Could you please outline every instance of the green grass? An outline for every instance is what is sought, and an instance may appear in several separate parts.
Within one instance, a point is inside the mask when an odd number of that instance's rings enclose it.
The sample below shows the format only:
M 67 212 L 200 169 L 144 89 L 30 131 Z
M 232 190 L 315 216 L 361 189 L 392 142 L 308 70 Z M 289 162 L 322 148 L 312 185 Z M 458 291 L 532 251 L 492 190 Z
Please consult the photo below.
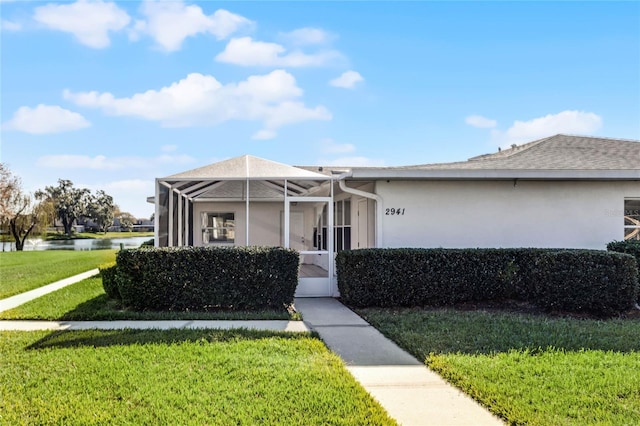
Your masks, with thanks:
M 640 319 L 597 320 L 564 318 L 552 318 L 540 315 L 475 311 L 402 309 L 360 309 L 359 313 L 378 329 L 440 374 L 511 424 L 544 425 L 640 425 Z
M 74 251 L 50 250 L 52 251 L 6 252 L 0 252 L 0 299 L 14 295 L 96 268 L 101 264 L 115 261 L 115 250 Z
M 321 424 L 348 425 L 395 425 L 382 409 L 355 381 L 344 368 L 342 362 L 318 340 L 309 335 L 251 331 L 189 330 L 152 331 L 144 330 L 94 331 L 67 332 L 0 332 L 0 424 L 23 425 L 39 424 L 92 425 L 114 424 L 131 425 L 155 424 L 214 425 L 247 424 L 298 425 Z
M 211 320 L 215 319 L 234 320 L 277 320 L 300 319 L 299 316 L 291 316 L 284 308 L 280 311 L 269 310 L 257 311 L 222 311 L 200 312 L 138 312 L 123 310 L 119 303 L 108 298 L 104 291 L 101 278 L 97 276 L 84 280 L 38 298 L 12 309 L 0 313 L 0 319 L 68 320 L 182 320 L 186 319 L 197 320 Z

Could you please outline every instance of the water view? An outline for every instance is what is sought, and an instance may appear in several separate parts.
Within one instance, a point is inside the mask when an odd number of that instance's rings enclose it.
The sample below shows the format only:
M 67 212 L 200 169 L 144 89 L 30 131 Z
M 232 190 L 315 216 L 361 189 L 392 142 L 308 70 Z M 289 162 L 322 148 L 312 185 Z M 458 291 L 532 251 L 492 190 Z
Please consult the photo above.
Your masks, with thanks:
M 119 249 L 121 245 L 125 248 L 137 248 L 144 242 L 153 238 L 149 236 L 143 236 L 141 237 L 119 238 L 91 239 L 55 240 L 49 241 L 45 241 L 41 239 L 26 239 L 24 247 L 24 251 L 59 250 L 84 250 Z M 1 243 L 1 251 L 15 251 L 15 243 L 10 242 Z

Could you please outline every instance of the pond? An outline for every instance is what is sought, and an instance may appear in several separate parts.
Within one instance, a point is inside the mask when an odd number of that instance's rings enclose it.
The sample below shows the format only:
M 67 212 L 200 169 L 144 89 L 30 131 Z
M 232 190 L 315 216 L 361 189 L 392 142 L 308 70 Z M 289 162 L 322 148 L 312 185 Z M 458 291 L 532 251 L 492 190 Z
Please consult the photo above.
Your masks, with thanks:
M 83 250 L 118 249 L 122 243 L 124 248 L 137 248 L 144 242 L 153 238 L 148 235 L 143 237 L 117 238 L 93 239 L 83 239 L 61 240 L 44 241 L 41 239 L 26 239 L 24 247 L 24 251 L 59 250 Z M 0 251 L 15 251 L 15 243 L 11 242 L 0 243 Z

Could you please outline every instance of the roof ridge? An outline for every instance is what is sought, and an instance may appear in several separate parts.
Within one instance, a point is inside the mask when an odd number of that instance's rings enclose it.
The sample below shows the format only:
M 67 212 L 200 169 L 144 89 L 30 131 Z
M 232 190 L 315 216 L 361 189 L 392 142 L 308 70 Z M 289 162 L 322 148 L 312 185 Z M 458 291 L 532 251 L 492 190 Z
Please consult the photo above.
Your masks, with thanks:
M 536 140 L 519 145 L 514 143 L 510 146 L 512 147 L 505 150 L 498 148 L 500 150 L 496 153 L 485 154 L 473 157 L 468 159 L 467 161 L 483 161 L 497 159 L 508 158 L 521 153 L 533 147 L 543 143 L 560 136 L 565 136 L 561 134 L 557 134 L 555 135 Z
M 596 136 L 592 136 L 576 134 L 565 133 L 561 133 L 554 136 L 560 136 L 575 137 L 593 139 L 599 139 L 616 141 L 635 142 L 640 142 L 640 139 L 634 139 L 624 138 L 614 137 Z

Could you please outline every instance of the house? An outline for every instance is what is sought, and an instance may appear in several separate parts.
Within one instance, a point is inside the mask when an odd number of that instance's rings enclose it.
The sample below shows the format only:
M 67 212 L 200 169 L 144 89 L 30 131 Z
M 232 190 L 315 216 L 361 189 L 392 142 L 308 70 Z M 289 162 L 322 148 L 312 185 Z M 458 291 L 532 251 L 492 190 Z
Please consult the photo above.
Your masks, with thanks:
M 301 255 L 300 282 L 296 296 L 330 296 L 338 294 L 334 276 L 334 253 L 341 250 L 375 247 L 546 247 L 603 249 L 612 240 L 640 239 L 640 141 L 564 135 L 557 135 L 461 162 L 397 167 L 336 167 L 314 166 L 295 167 L 250 156 L 242 156 L 156 180 L 155 211 L 156 246 L 211 245 L 263 245 L 295 248 Z

